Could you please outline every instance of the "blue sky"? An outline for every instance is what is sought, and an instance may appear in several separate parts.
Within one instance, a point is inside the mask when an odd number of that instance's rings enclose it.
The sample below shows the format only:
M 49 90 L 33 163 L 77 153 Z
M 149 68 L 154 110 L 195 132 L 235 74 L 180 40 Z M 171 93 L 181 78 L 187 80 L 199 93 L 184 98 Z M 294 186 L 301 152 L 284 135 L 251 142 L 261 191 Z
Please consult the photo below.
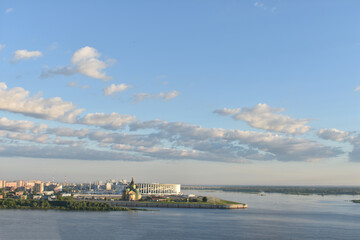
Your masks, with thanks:
M 70 181 L 84 181 L 109 178 L 135 178 L 144 181 L 191 183 L 205 184 L 359 185 L 360 139 L 359 130 L 360 124 L 360 60 L 359 1 L 135 1 L 75 1 L 48 2 L 2 1 L 0 8 L 0 178 L 10 179 L 51 178 L 61 179 L 66 175 Z

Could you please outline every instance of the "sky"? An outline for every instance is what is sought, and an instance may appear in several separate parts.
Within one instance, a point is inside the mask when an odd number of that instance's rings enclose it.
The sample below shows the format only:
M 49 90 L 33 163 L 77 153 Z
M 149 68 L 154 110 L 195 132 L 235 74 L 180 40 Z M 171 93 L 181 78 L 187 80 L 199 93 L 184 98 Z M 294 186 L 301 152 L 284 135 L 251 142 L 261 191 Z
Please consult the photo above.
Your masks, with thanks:
M 18 179 L 63 180 L 66 175 L 69 182 L 135 178 L 135 181 L 190 184 L 271 185 L 360 185 L 360 28 L 360 1 L 321 0 L 317 1 L 234 1 L 230 0 L 136 1 L 5 1 L 0 3 L 0 179 L 13 180 Z

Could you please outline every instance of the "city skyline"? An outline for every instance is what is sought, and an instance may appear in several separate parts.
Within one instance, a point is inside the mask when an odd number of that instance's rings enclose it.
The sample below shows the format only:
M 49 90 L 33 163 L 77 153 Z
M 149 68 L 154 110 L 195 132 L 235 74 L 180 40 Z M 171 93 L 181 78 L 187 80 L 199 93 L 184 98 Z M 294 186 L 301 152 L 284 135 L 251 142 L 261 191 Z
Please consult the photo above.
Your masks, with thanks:
M 137 2 L 120 1 L 107 3 L 78 1 L 48 2 L 4 1 L 0 8 L 0 179 L 39 179 L 43 181 L 67 177 L 69 182 L 84 182 L 97 179 L 129 179 L 133 176 L 140 182 L 169 182 L 185 184 L 284 185 L 359 185 L 360 141 L 360 70 L 360 33 L 357 26 L 360 21 L 358 1 L 283 2 L 275 1 L 192 1 L 170 2 L 165 1 Z

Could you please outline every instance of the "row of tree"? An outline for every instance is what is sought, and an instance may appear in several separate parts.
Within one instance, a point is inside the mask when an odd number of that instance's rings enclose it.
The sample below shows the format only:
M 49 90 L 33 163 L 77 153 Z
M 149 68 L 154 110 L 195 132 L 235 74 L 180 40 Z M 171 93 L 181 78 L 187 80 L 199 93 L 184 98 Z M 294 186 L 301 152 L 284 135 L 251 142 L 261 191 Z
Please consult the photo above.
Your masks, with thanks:
M 0 200 L 0 209 L 47 209 L 68 210 L 91 211 L 125 211 L 129 210 L 128 208 L 116 206 L 112 206 L 111 204 L 102 202 L 79 201 L 69 200 L 58 200 L 54 201 L 40 200 L 20 200 L 9 198 Z

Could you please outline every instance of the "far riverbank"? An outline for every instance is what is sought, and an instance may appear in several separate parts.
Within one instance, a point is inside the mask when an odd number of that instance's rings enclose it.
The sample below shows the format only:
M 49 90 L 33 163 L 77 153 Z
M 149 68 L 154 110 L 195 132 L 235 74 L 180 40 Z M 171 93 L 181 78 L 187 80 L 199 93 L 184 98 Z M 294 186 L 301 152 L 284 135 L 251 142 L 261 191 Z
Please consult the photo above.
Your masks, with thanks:
M 256 194 L 267 193 L 275 193 L 297 195 L 360 195 L 360 187 L 336 186 L 211 186 L 191 185 L 193 186 L 187 185 L 183 185 L 181 190 L 202 190 L 209 191 L 216 190 L 214 191 L 233 192 L 252 193 Z

